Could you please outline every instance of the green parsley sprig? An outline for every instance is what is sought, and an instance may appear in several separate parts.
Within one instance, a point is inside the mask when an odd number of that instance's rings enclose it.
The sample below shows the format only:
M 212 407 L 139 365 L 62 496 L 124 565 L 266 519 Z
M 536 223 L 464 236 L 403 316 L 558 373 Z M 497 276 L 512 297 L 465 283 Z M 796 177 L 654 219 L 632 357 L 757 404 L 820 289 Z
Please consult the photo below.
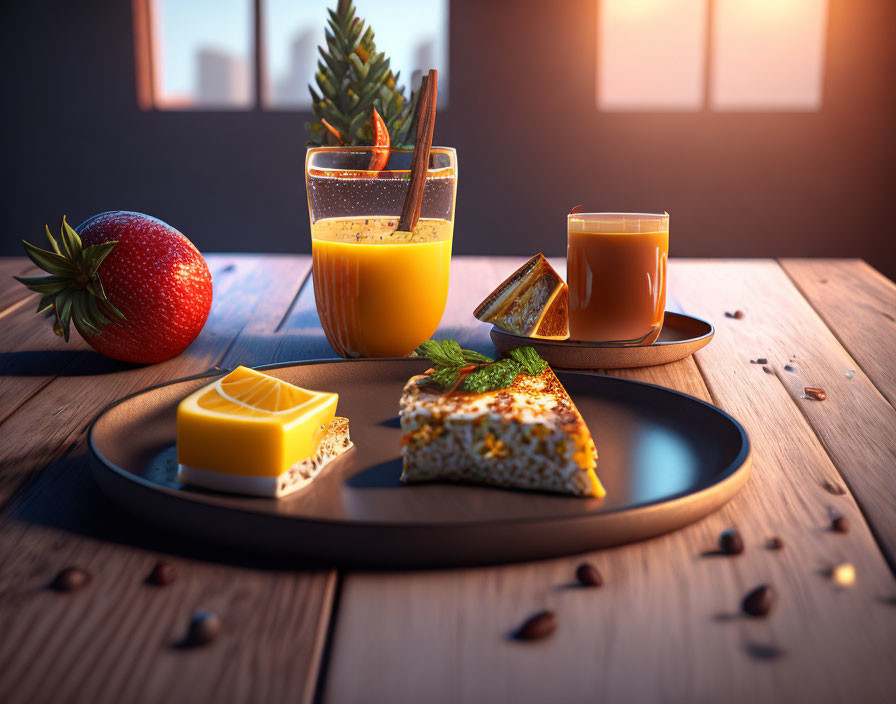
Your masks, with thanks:
M 496 361 L 475 351 L 462 349 L 455 340 L 438 341 L 430 340 L 423 343 L 415 350 L 418 356 L 427 358 L 432 363 L 433 371 L 426 381 L 446 390 L 458 389 L 480 393 L 509 387 L 520 374 L 538 376 L 548 367 L 547 362 L 541 358 L 533 347 L 522 347 L 511 350 L 509 356 Z

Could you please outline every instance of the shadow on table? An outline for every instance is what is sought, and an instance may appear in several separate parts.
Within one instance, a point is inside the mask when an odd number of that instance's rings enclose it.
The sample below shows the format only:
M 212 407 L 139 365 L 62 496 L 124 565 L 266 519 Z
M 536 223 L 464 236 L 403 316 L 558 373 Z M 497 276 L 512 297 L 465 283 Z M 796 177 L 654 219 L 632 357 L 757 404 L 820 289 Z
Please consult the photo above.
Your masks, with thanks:
M 110 359 L 92 350 L 71 350 L 31 350 L 0 353 L 0 376 L 86 376 L 125 371 L 144 366 Z
M 86 453 L 56 461 L 46 468 L 34 482 L 26 486 L 13 501 L 10 520 L 51 528 L 86 538 L 128 546 L 141 550 L 193 560 L 226 564 L 257 569 L 293 571 L 309 569 L 319 569 L 323 566 L 299 561 L 295 558 L 252 553 L 223 547 L 179 535 L 144 521 L 122 510 L 103 494 L 93 479 Z M 9 525 L 4 530 L 13 530 Z M 13 459 L 10 466 L 16 465 Z

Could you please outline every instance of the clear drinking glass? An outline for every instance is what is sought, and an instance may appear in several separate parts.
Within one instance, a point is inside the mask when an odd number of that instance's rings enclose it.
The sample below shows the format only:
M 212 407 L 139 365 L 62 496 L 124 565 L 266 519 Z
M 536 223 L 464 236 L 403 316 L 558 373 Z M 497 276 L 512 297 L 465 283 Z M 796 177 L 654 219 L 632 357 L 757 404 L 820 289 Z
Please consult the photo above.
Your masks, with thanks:
M 456 195 L 457 165 L 454 148 L 432 147 L 419 220 L 412 234 L 397 231 L 409 184 L 412 150 L 392 150 L 384 171 L 368 170 L 377 147 L 325 147 L 308 149 L 305 170 L 312 241 L 314 295 L 321 323 L 332 348 L 342 357 L 372 357 L 405 356 L 434 334 L 446 306 Z
M 575 212 L 568 216 L 567 276 L 569 289 L 569 325 L 570 339 L 592 341 L 618 345 L 650 345 L 659 337 L 664 318 L 669 237 L 669 215 L 638 213 L 591 213 Z

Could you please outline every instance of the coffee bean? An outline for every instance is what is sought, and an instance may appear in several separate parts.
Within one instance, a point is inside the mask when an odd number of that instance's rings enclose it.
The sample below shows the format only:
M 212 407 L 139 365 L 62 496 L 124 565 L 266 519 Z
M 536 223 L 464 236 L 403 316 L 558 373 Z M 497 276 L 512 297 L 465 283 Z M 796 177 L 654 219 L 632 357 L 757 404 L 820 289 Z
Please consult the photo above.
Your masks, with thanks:
M 719 541 L 720 548 L 725 554 L 734 555 L 743 553 L 744 549 L 744 544 L 740 535 L 735 530 L 726 530 L 721 535 Z
M 76 567 L 68 567 L 58 573 L 51 584 L 52 588 L 61 592 L 72 592 L 80 589 L 88 584 L 91 579 L 91 575 L 84 570 Z
M 760 364 L 763 365 L 768 363 L 768 362 L 767 358 L 759 358 L 756 360 L 756 364 Z
M 769 374 L 773 374 L 774 373 L 772 369 L 771 369 L 767 366 L 763 366 L 762 369 L 765 373 Z
M 745 613 L 754 617 L 762 617 L 767 616 L 772 609 L 775 602 L 775 594 L 772 588 L 768 585 L 762 585 L 753 590 L 746 595 L 742 602 L 742 608 Z
M 193 615 L 190 621 L 188 632 L 186 640 L 187 644 L 193 646 L 201 646 L 210 643 L 216 639 L 220 631 L 221 625 L 218 616 L 211 612 L 200 612 Z
M 848 519 L 843 516 L 839 516 L 834 518 L 831 525 L 832 530 L 839 533 L 849 533 L 849 524 Z
M 784 548 L 784 544 L 781 538 L 776 536 L 769 539 L 767 544 L 767 548 L 771 550 L 780 550 Z
M 525 621 L 516 633 L 516 638 L 522 640 L 538 640 L 543 639 L 551 635 L 556 630 L 557 622 L 555 613 L 547 610 L 535 614 Z
M 822 485 L 825 490 L 834 495 L 844 495 L 847 491 L 840 485 L 835 483 L 828 480 L 825 480 Z
M 583 563 L 576 569 L 576 576 L 581 585 L 592 587 L 599 587 L 603 585 L 603 579 L 601 574 L 596 567 L 589 563 Z
M 147 579 L 148 583 L 158 586 L 166 586 L 175 580 L 178 572 L 173 564 L 163 561 L 159 561 L 153 568 Z

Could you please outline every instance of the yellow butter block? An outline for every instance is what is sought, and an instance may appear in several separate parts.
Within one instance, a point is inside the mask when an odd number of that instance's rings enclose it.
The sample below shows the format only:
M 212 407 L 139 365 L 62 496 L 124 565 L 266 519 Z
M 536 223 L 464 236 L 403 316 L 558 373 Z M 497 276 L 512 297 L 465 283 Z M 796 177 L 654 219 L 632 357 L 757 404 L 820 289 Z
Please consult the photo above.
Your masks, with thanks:
M 177 439 L 178 461 L 180 465 L 219 473 L 257 477 L 279 477 L 294 465 L 314 455 L 327 428 L 334 419 L 339 394 L 307 390 L 251 369 L 240 366 L 225 377 L 193 393 L 179 404 L 177 414 Z

